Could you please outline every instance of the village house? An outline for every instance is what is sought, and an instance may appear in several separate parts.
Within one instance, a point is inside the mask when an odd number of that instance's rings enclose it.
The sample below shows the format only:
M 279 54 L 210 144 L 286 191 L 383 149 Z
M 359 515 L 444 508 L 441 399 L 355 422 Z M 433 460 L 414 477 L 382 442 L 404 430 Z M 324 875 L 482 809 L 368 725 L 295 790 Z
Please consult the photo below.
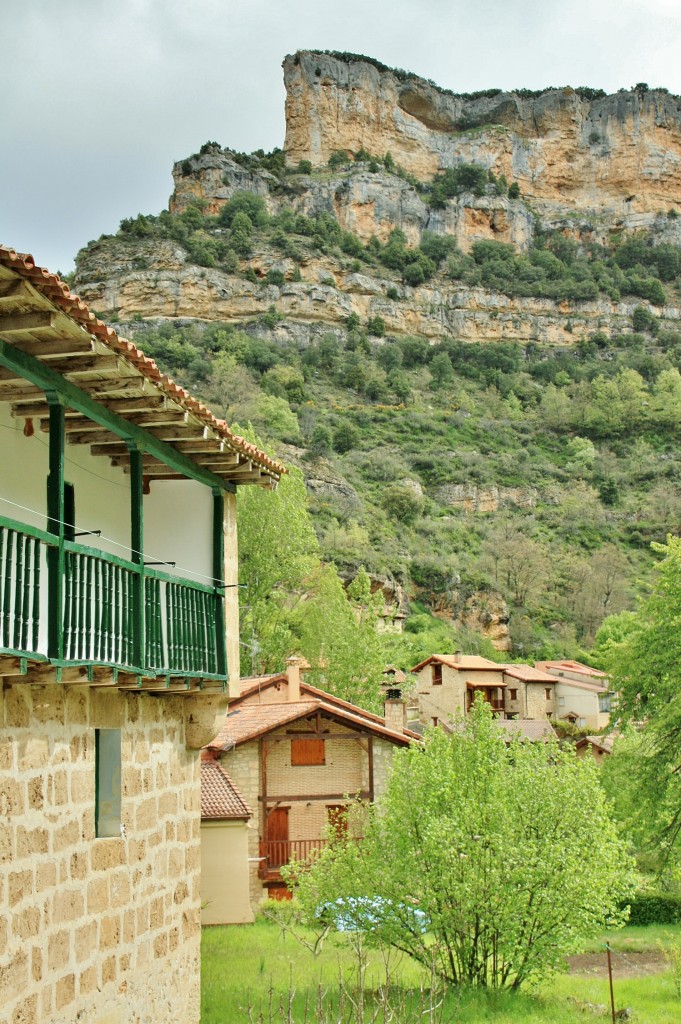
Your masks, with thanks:
M 249 833 L 250 903 L 254 910 L 264 897 L 284 898 L 288 893 L 280 868 L 292 860 L 307 861 L 327 842 L 329 826 L 356 835 L 361 833 L 361 816 L 354 814 L 353 801 L 357 798 L 371 802 L 379 799 L 385 790 L 394 751 L 419 737 L 405 728 L 405 703 L 397 697 L 386 699 L 385 717 L 376 716 L 307 683 L 301 677 L 301 662 L 291 657 L 286 673 L 243 681 L 241 696 L 231 703 L 219 735 L 207 747 L 207 753 L 218 761 L 253 812 Z M 204 877 L 204 900 L 209 901 L 203 921 L 228 924 L 232 918 L 215 921 L 216 909 L 223 904 L 222 889 L 231 882 L 217 870 L 212 878 Z
M 410 670 L 416 677 L 416 691 L 419 719 L 423 725 L 437 726 L 448 723 L 455 715 L 468 713 L 478 693 L 489 704 L 494 716 L 502 720 L 545 720 L 555 715 L 555 677 L 528 665 L 504 665 L 476 655 L 464 655 L 459 652 L 452 655 L 432 655 Z
M 57 277 L 9 249 L 0 247 L 0 782 L 0 1003 L 2 1020 L 18 1024 L 52 1024 L 57 1022 L 197 1024 L 199 1017 L 200 887 L 200 749 L 216 735 L 230 693 L 238 693 L 239 670 L 235 493 L 240 484 L 275 486 L 283 468 L 238 436 L 86 308 Z
M 578 740 L 575 745 L 575 750 L 578 757 L 592 756 L 597 763 L 600 763 L 611 755 L 613 751 L 614 742 L 617 737 L 613 732 L 607 735 L 589 735 Z
M 615 695 L 609 687 L 606 673 L 578 662 L 570 660 L 536 662 L 535 667 L 551 676 L 555 679 L 556 702 L 556 719 L 570 722 L 580 728 L 602 729 L 609 725 L 613 699 Z

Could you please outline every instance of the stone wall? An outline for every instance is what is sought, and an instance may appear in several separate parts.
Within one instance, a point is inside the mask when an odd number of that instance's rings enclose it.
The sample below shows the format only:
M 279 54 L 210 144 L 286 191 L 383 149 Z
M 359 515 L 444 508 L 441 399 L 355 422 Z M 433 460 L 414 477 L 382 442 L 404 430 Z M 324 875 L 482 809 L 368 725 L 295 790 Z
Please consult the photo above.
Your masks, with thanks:
M 55 686 L 35 687 L 24 683 L 6 686 L 0 698 L 0 1020 L 13 1024 L 70 1024 L 76 1020 L 96 1024 L 127 1024 L 132 1021 L 192 1024 L 199 1021 L 200 933 L 200 782 L 198 752 L 186 749 L 182 698 L 127 694 L 112 690 Z M 95 728 L 122 729 L 122 837 L 95 838 Z
M 554 717 L 556 713 L 555 686 L 549 683 L 527 683 L 527 705 L 526 716 L 528 719 L 541 720 L 548 716 Z M 551 692 L 551 698 L 547 701 L 545 692 L 548 688 Z

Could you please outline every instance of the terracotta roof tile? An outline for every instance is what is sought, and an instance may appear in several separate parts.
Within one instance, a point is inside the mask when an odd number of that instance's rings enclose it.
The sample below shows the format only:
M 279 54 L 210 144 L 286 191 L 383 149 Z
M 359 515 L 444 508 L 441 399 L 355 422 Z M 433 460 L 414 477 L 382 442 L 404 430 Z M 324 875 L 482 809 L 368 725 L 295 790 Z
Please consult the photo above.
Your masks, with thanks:
M 447 655 L 433 654 L 410 670 L 415 673 L 428 664 L 434 661 L 441 663 L 456 670 L 483 670 L 487 671 L 492 670 L 502 671 L 502 666 L 490 660 L 480 656 L 472 655 L 460 655 L 458 658 L 453 655 Z
M 531 682 L 544 682 L 556 684 L 557 677 L 534 667 L 524 664 L 510 664 L 500 666 L 505 674 L 522 681 Z
M 201 760 L 201 817 L 205 819 L 249 819 L 252 815 L 252 810 L 244 800 L 234 783 L 218 762 L 211 758 Z
M 133 343 L 121 337 L 92 313 L 84 302 L 70 292 L 69 286 L 53 273 L 36 265 L 32 256 L 18 253 L 10 248 L 0 244 L 0 265 L 9 268 L 28 281 L 47 298 L 92 335 L 111 349 L 123 356 L 130 362 L 165 395 L 194 415 L 226 441 L 231 449 L 244 454 L 252 461 L 271 472 L 277 477 L 286 472 L 286 468 L 239 435 L 234 434 L 224 420 L 220 420 L 201 402 L 167 376 L 161 372 L 154 360 L 150 359 Z
M 606 673 L 602 671 L 584 664 L 571 660 L 556 660 L 554 661 L 545 661 L 535 663 L 536 667 L 547 670 L 551 669 L 577 672 L 597 678 L 606 678 Z

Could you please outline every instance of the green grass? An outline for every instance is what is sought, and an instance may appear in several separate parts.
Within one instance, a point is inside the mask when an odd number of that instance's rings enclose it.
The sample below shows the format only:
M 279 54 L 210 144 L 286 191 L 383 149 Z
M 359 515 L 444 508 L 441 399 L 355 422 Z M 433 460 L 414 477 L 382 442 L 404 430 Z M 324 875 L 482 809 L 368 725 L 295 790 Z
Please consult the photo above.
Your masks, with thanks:
M 253 1021 L 263 1009 L 265 1024 L 269 1024 L 269 1005 L 273 1006 L 272 1020 L 280 1021 L 278 1007 L 287 1005 L 290 989 L 294 990 L 292 1021 L 302 1022 L 308 1005 L 308 1022 L 316 1019 L 314 1007 L 320 985 L 330 993 L 337 992 L 339 971 L 350 986 L 357 977 L 357 959 L 347 935 L 331 934 L 316 957 L 288 932 L 284 936 L 277 925 L 261 917 L 254 925 L 204 928 L 202 944 L 202 1024 L 235 1024 L 248 1020 L 247 1007 L 253 1007 Z M 494 1020 L 495 1024 L 571 1024 L 604 1018 L 587 1005 L 609 1007 L 608 979 L 586 974 L 558 976 L 538 988 L 520 993 L 490 993 L 454 988 L 447 993 L 442 1020 L 465 1024 Z M 675 1024 L 681 1017 L 681 1002 L 676 994 L 670 971 L 653 975 L 615 981 L 616 1008 L 631 1007 L 639 1024 Z M 681 940 L 681 927 L 626 928 L 603 936 L 599 941 L 585 944 L 585 952 L 602 953 L 605 941 L 611 942 L 616 962 L 623 954 L 657 949 L 657 944 Z M 424 977 L 419 967 L 406 958 L 393 962 L 404 987 L 416 991 Z M 365 986 L 371 991 L 385 978 L 385 970 L 378 951 L 369 951 Z M 407 1017 L 397 1017 L 401 1024 L 407 1024 Z M 312 942 L 312 933 L 303 937 Z

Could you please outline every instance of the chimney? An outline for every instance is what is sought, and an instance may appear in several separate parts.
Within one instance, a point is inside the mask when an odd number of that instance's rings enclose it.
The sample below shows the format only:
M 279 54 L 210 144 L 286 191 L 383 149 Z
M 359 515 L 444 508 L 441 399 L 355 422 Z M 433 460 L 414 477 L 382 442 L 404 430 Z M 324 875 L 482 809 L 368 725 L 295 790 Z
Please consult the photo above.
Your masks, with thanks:
M 286 660 L 287 670 L 287 679 L 288 683 L 287 692 L 287 698 L 288 702 L 300 702 L 300 680 L 301 666 L 304 660 L 295 656 L 291 656 Z
M 454 659 L 455 664 L 460 664 L 462 659 L 462 654 L 460 650 L 458 650 L 454 652 L 453 660 Z
M 384 707 L 385 723 L 386 728 L 398 733 L 403 733 L 406 725 L 406 702 L 402 698 L 400 690 L 395 688 L 388 689 Z

